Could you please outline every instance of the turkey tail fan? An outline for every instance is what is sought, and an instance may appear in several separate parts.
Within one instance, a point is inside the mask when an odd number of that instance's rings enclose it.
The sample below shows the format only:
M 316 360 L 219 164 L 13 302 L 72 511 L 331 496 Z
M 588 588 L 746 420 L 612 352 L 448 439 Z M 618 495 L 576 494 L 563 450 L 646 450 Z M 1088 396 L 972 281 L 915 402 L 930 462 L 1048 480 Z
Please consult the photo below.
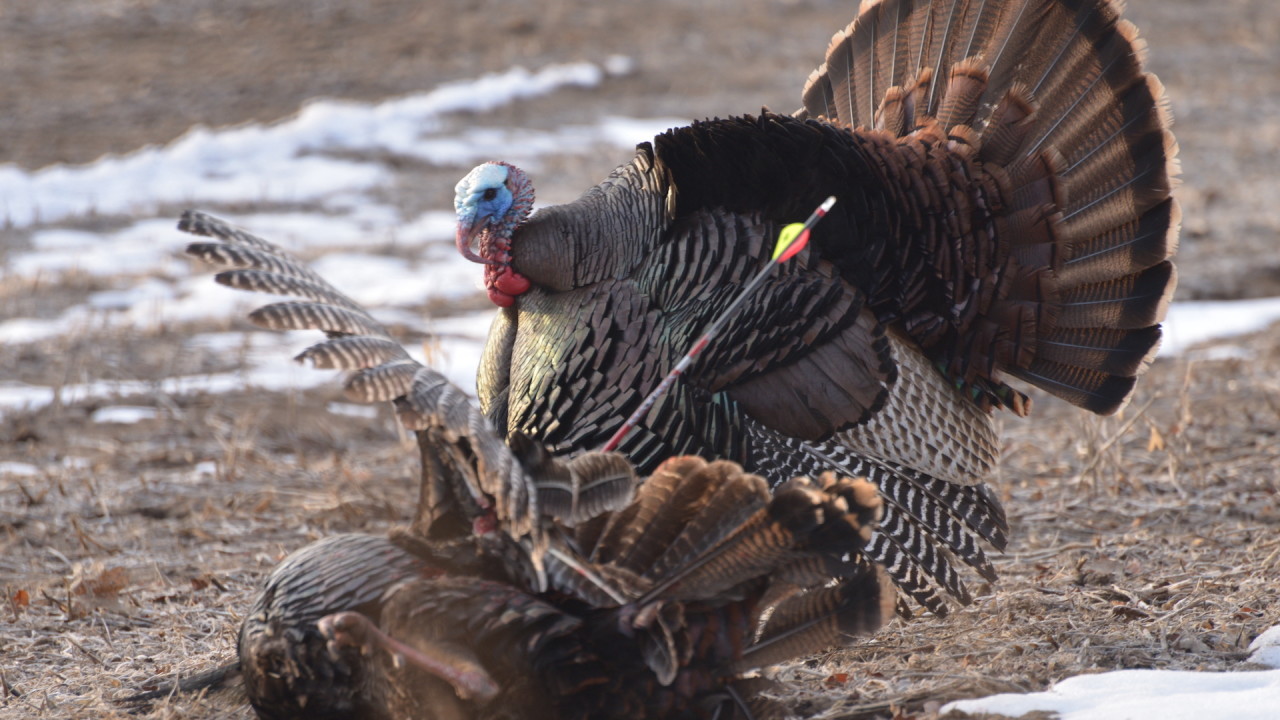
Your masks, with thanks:
M 1142 68 L 1145 46 L 1114 0 L 883 0 L 865 3 L 857 20 L 834 37 L 823 65 L 811 75 L 804 91 L 800 117 L 826 117 L 852 127 L 896 136 L 899 147 L 946 142 L 987 171 L 998 189 L 1000 208 L 993 219 L 997 261 L 1009 258 L 1002 290 L 983 316 L 959 330 L 970 355 L 950 368 L 948 377 L 972 384 L 976 374 L 995 380 L 988 368 L 993 359 L 1000 369 L 1094 413 L 1111 414 L 1127 402 L 1136 380 L 1159 349 L 1159 328 L 1177 280 L 1170 258 L 1176 248 L 1181 213 L 1171 195 L 1178 169 L 1177 150 L 1161 83 Z

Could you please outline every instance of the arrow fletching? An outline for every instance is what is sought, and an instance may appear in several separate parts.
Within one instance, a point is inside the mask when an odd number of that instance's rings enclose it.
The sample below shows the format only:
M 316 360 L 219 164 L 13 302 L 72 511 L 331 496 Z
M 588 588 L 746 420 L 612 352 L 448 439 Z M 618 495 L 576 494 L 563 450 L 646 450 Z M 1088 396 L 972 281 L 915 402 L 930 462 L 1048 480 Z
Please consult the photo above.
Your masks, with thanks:
M 835 196 L 829 196 L 809 217 L 804 223 L 792 223 L 782 228 L 772 256 L 772 262 L 777 263 L 786 262 L 802 250 L 807 244 L 810 238 L 810 229 L 821 220 L 836 202 Z
M 772 259 L 777 262 L 785 262 L 799 252 L 808 242 L 810 233 L 803 223 L 793 223 L 784 227 L 780 232 L 778 241 L 773 252 Z

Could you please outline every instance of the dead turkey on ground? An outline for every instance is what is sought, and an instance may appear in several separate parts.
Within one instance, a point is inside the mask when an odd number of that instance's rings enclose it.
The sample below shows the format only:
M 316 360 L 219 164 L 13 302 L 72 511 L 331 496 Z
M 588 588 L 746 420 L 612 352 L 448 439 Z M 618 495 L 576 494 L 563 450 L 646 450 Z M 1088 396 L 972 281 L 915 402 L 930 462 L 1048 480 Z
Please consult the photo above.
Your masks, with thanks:
M 758 693 L 771 684 L 743 677 L 750 671 L 841 645 L 878 628 L 893 613 L 893 587 L 873 563 L 841 563 L 842 553 L 856 552 L 870 532 L 857 515 L 873 519 L 878 506 L 874 488 L 862 481 L 816 485 L 795 482 L 771 498 L 764 481 L 723 460 L 712 463 L 686 457 L 663 463 L 635 503 L 551 542 L 556 554 L 549 591 L 533 591 L 491 558 L 470 557 L 455 545 L 424 542 L 411 536 L 337 535 L 320 541 L 288 557 L 275 571 L 242 628 L 239 644 L 240 668 L 251 701 L 262 718 L 354 717 L 359 718 L 702 718 L 763 717 L 786 711 Z M 850 497 L 871 502 L 849 514 L 841 508 Z M 833 571 L 844 576 L 836 583 L 827 583 Z M 744 550 L 760 554 L 744 563 Z M 654 541 L 634 543 L 641 532 Z
M 764 267 L 781 226 L 802 220 L 828 194 L 840 199 L 801 254 L 780 271 L 619 447 L 644 473 L 673 453 L 729 458 L 775 482 L 829 470 L 872 478 L 883 493 L 886 514 L 870 550 L 905 592 L 936 613 L 947 610 L 939 589 L 968 602 L 955 557 L 993 579 L 981 542 L 1004 548 L 1007 528 L 1001 507 L 983 483 L 999 457 L 992 408 L 1027 414 L 1030 402 L 1004 380 L 1019 379 L 1097 414 L 1121 408 L 1158 346 L 1161 321 L 1173 290 L 1178 208 L 1171 196 L 1176 149 L 1159 81 L 1142 69 L 1144 46 L 1113 0 L 886 0 L 864 3 L 857 20 L 835 36 L 822 65 L 805 84 L 801 110 L 700 121 L 639 145 L 635 157 L 574 202 L 533 212 L 533 189 L 525 172 L 505 163 L 481 164 L 456 185 L 457 245 L 465 256 L 483 263 L 488 296 L 501 307 L 491 330 L 479 375 L 480 402 L 497 428 L 536 437 L 558 456 L 601 447 L 747 280 Z
M 232 287 L 300 297 L 256 309 L 250 319 L 269 328 L 322 329 L 331 337 L 298 356 L 318 366 L 351 370 L 345 390 L 356 401 L 393 401 L 403 424 L 417 433 L 423 471 L 418 512 L 411 527 L 388 536 L 346 535 L 326 538 L 295 553 L 276 568 L 240 630 L 238 670 L 251 703 L 263 718 L 697 718 L 764 717 L 775 709 L 744 676 L 763 667 L 841 645 L 880 627 L 892 614 L 896 596 L 885 573 L 863 552 L 882 511 L 877 491 L 869 482 L 825 475 L 815 481 L 794 478 L 771 493 L 765 480 L 728 461 L 682 457 L 665 460 L 640 484 L 630 463 L 619 454 L 588 452 L 560 461 L 535 440 L 517 432 L 504 441 L 473 400 L 438 373 L 414 361 L 364 309 L 278 247 L 209 216 L 189 211 L 179 228 L 213 239 L 190 244 L 188 253 L 225 268 L 216 280 Z

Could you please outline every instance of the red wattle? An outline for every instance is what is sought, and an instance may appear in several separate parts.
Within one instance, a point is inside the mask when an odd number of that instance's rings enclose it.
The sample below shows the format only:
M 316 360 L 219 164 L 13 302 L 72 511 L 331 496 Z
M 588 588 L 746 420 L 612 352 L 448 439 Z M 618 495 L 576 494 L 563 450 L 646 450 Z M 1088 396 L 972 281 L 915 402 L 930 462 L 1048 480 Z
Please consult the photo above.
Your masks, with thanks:
M 494 282 L 494 287 L 506 294 L 514 296 L 520 295 L 526 292 L 530 289 L 531 285 L 530 281 L 526 278 L 513 270 L 509 267 L 504 267 L 498 272 Z
M 501 264 L 490 264 L 485 267 L 485 285 L 490 300 L 496 305 L 503 307 L 510 307 L 514 302 L 516 297 L 528 291 L 532 283 L 526 278 L 513 270 L 509 265 Z

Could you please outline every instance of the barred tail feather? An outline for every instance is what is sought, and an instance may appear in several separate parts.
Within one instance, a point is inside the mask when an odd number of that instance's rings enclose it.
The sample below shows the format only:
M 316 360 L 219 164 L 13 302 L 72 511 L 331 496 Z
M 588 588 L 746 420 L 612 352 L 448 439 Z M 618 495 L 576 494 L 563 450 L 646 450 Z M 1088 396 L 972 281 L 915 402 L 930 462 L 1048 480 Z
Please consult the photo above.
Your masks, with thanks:
M 902 144 L 949 141 L 980 160 L 996 182 L 1006 206 L 994 217 L 997 261 L 1005 254 L 1017 260 L 1013 266 L 993 265 L 1002 285 L 983 322 L 964 320 L 947 376 L 985 387 L 1002 370 L 1095 413 L 1108 414 L 1123 406 L 1159 345 L 1159 327 L 1177 280 L 1168 259 L 1176 249 L 1180 215 L 1171 193 L 1178 173 L 1177 148 L 1162 84 L 1143 69 L 1145 46 L 1133 25 L 1121 18 L 1118 0 L 1010 0 L 1003 2 L 904 0 L 867 2 L 855 22 L 833 39 L 824 63 L 809 79 L 800 116 L 832 118 L 851 127 L 890 132 Z M 963 238 L 976 258 L 987 238 Z
M 948 613 L 944 593 L 965 604 L 972 600 L 956 563 L 971 566 L 981 577 L 994 580 L 996 573 L 983 547 L 984 542 L 1002 550 L 1007 542 L 1008 526 L 1001 506 L 984 485 L 958 485 L 894 463 L 872 459 L 833 443 L 815 445 L 780 437 L 751 424 L 747 428 L 761 454 L 755 461 L 760 471 L 775 479 L 812 472 L 812 468 L 833 468 L 843 475 L 864 477 L 878 487 L 883 504 L 883 515 L 865 550 L 868 558 L 882 565 L 895 584 L 913 600 L 939 616 Z

